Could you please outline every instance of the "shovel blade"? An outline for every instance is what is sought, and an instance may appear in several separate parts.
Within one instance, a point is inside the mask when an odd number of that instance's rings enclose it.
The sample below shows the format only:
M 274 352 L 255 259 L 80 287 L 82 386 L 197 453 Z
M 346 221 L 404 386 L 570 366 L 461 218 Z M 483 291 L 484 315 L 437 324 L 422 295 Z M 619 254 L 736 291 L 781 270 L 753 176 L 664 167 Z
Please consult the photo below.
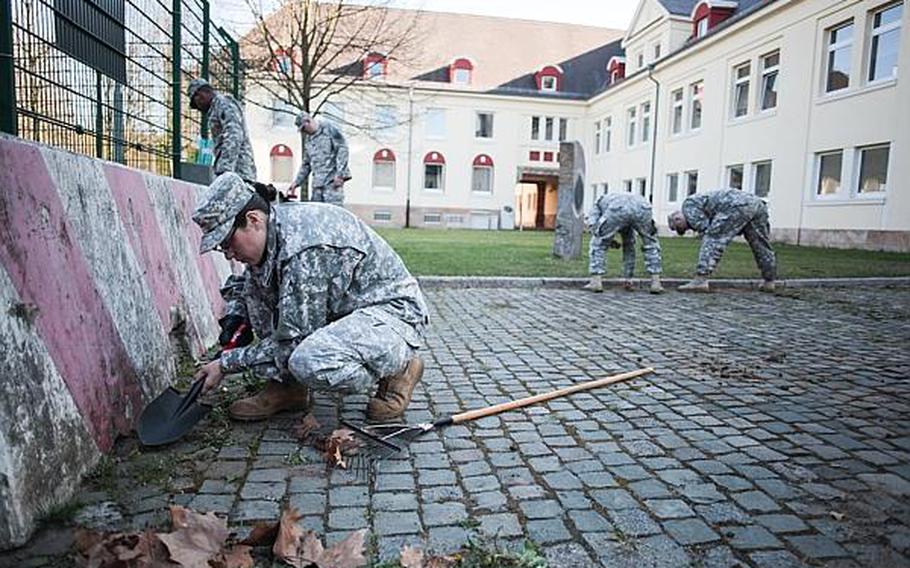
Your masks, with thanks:
M 137 427 L 137 431 L 141 444 L 148 446 L 157 446 L 174 442 L 183 436 L 210 411 L 212 407 L 194 402 L 185 405 L 185 399 L 191 394 L 182 394 L 171 386 L 146 407 L 140 416 Z

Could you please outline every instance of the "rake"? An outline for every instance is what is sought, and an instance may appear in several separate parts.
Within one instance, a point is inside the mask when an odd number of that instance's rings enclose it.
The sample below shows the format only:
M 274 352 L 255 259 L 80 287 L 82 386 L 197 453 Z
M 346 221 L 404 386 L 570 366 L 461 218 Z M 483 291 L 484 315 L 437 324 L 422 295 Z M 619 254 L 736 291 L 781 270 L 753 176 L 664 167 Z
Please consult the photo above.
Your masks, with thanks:
M 342 419 L 342 425 L 370 441 L 396 452 L 402 451 L 402 446 L 394 442 L 404 439 L 408 442 L 431 431 L 451 425 L 460 424 L 558 398 L 635 378 L 653 372 L 654 368 L 648 367 L 582 383 L 552 391 L 453 415 L 431 422 L 413 424 L 389 423 L 366 425 L 358 425 Z

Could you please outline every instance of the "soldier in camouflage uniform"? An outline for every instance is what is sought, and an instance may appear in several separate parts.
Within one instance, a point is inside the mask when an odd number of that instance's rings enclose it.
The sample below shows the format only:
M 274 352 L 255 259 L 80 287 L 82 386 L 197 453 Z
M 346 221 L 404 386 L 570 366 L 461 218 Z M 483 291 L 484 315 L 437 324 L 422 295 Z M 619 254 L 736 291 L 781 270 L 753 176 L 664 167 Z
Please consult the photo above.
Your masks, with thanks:
M 603 292 L 602 278 L 606 271 L 606 256 L 607 248 L 620 248 L 614 239 L 617 234 L 622 238 L 624 287 L 628 290 L 634 289 L 631 281 L 635 267 L 635 233 L 641 237 L 646 269 L 651 276 L 650 292 L 656 294 L 663 293 L 663 288 L 660 281 L 661 265 L 661 252 L 650 204 L 640 196 L 627 193 L 603 194 L 597 199 L 587 216 L 591 237 L 589 248 L 589 271 L 592 280 L 583 288 L 596 292 Z
M 348 166 L 349 151 L 346 140 L 337 127 L 326 121 L 318 121 L 306 112 L 301 112 L 294 122 L 305 135 L 304 157 L 299 171 L 288 191 L 290 195 L 295 195 L 298 188 L 303 186 L 312 171 L 313 177 L 310 189 L 310 201 L 323 202 L 341 206 L 344 200 L 343 185 L 351 176 Z
M 750 246 L 764 280 L 758 288 L 762 291 L 771 292 L 775 291 L 776 258 L 770 243 L 770 229 L 767 207 L 763 200 L 751 194 L 735 189 L 725 189 L 692 195 L 684 200 L 681 210 L 670 214 L 668 218 L 670 229 L 683 236 L 688 228 L 703 234 L 694 280 L 679 287 L 679 291 L 709 292 L 708 278 L 715 268 L 729 243 L 738 235 L 743 235 Z
M 241 106 L 231 95 L 219 93 L 204 79 L 194 79 L 189 83 L 188 92 L 191 108 L 207 113 L 213 141 L 213 171 L 216 176 L 226 172 L 234 172 L 247 181 L 256 181 L 256 169 L 251 145 Z
M 426 304 L 417 283 L 398 256 L 386 242 L 348 210 L 326 204 L 289 202 L 272 206 L 236 175 L 231 173 L 217 177 L 192 216 L 204 232 L 200 251 L 221 250 L 227 258 L 246 264 L 245 279 L 232 282 L 243 289 L 235 291 L 227 311 L 248 319 L 259 341 L 224 353 L 197 373 L 197 378 L 205 378 L 207 390 L 219 384 L 224 374 L 247 370 L 270 381 L 258 395 L 235 402 L 229 410 L 235 418 L 248 420 L 263 419 L 279 411 L 305 407 L 309 398 L 308 388 L 345 392 L 366 392 L 378 381 L 377 394 L 368 402 L 367 415 L 373 421 L 387 421 L 401 416 L 409 403 L 413 389 L 423 374 L 423 363 L 417 355 L 428 321 Z

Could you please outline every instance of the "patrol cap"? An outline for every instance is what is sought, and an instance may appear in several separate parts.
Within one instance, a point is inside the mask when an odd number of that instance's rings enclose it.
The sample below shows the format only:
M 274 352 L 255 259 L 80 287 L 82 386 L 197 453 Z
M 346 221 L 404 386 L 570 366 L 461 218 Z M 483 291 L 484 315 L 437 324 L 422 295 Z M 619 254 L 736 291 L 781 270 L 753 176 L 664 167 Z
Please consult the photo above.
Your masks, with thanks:
M 243 209 L 255 194 L 254 190 L 244 182 L 240 176 L 232 172 L 227 172 L 216 177 L 205 194 L 201 197 L 191 219 L 204 231 L 200 247 L 200 254 L 206 253 L 222 243 L 231 231 L 236 217 Z
M 311 114 L 305 111 L 301 111 L 297 116 L 295 120 L 295 124 L 298 129 L 302 128 L 304 121 L 312 119 Z
M 202 88 L 206 87 L 210 89 L 212 88 L 211 84 L 203 78 L 197 78 L 190 81 L 187 92 L 188 96 L 190 100 L 190 107 L 194 109 L 198 110 L 198 108 L 195 104 L 193 100 L 194 95 Z

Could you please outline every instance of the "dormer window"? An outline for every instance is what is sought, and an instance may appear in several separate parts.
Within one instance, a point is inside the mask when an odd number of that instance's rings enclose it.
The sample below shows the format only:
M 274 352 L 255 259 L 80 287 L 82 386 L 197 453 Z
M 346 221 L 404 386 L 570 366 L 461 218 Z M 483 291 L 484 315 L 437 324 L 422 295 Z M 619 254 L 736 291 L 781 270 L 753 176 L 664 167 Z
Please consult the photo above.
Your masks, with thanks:
M 720 23 L 730 17 L 736 9 L 738 5 L 737 0 L 702 0 L 695 5 L 691 14 L 691 18 L 693 22 L 693 33 L 694 37 L 699 38 L 704 37 L 712 29 Z
M 557 92 L 561 90 L 561 85 L 563 77 L 563 69 L 557 65 L 548 65 L 539 70 L 535 76 L 538 89 L 543 92 Z
M 461 85 L 470 85 L 472 81 L 473 65 L 472 61 L 469 58 L 461 57 L 454 60 L 449 69 L 449 81 L 454 84 Z
M 387 59 L 382 53 L 372 52 L 365 56 L 363 62 L 363 69 L 364 77 L 368 79 L 378 79 L 384 77 L 387 71 Z
M 609 61 L 607 65 L 607 71 L 610 78 L 610 84 L 613 84 L 625 78 L 625 58 L 618 56 L 613 56 Z
M 708 18 L 707 16 L 700 19 L 696 22 L 696 37 L 701 38 L 699 37 L 703 37 L 707 34 L 708 28 Z

